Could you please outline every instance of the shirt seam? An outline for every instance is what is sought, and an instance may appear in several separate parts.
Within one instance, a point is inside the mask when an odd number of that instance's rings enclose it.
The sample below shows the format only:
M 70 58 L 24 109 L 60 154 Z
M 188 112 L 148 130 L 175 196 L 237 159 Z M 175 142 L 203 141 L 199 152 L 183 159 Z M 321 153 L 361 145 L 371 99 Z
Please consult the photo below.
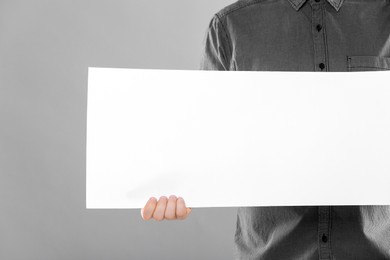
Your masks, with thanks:
M 333 246 L 332 248 L 333 243 L 332 234 L 333 222 L 332 220 L 333 208 L 334 207 L 330 206 L 329 211 L 329 223 L 330 221 L 329 226 L 329 244 L 330 250 L 329 250 L 331 255 L 331 259 L 334 259 L 333 250 Z
M 245 3 L 236 2 L 236 6 L 232 7 L 232 9 L 231 10 L 223 11 L 223 9 L 219 12 L 218 13 L 220 16 L 222 18 L 233 12 L 237 11 L 243 8 L 253 5 L 261 3 L 267 0 L 252 0 L 251 2 Z
M 229 71 L 232 66 L 232 42 L 229 34 L 228 33 L 226 28 L 219 15 L 220 14 L 217 14 L 215 15 L 221 25 L 221 27 L 228 41 L 227 47 L 229 48 Z
M 321 6 L 322 13 L 321 11 L 322 18 L 321 20 L 322 20 L 323 31 L 322 32 L 324 39 L 325 55 L 326 71 L 330 71 L 329 65 L 329 61 L 328 44 L 327 36 L 326 19 L 326 15 L 325 10 L 326 12 L 325 6 Z
M 379 69 L 386 70 L 390 70 L 390 68 L 381 67 L 373 66 L 350 66 L 350 68 L 370 68 Z

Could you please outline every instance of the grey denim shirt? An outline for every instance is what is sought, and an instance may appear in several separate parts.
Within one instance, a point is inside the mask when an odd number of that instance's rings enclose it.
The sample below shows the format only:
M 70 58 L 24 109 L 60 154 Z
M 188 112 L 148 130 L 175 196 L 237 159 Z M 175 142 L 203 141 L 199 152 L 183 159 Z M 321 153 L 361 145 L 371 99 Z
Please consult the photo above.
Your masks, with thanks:
M 199 69 L 206 70 L 271 71 L 357 71 L 390 70 L 390 0 L 240 0 L 220 10 L 212 17 L 204 39 L 204 47 Z M 342 260 L 373 259 L 390 259 L 390 206 L 330 206 L 248 207 L 238 208 L 235 238 L 236 259 L 338 259 Z M 261 178 L 257 188 L 262 189 Z M 332 196 L 332 187 L 329 187 L 329 196 Z

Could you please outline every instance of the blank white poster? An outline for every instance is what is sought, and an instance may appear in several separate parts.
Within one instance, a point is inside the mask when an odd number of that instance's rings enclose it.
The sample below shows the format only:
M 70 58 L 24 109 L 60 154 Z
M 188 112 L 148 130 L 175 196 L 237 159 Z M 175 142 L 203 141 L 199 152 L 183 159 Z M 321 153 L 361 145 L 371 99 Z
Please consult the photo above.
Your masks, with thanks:
M 183 197 L 187 207 L 220 207 L 310 205 L 390 205 L 390 72 L 275 72 L 241 71 L 158 70 L 98 68 L 89 68 L 88 75 L 86 179 L 86 208 L 142 208 L 150 197 L 168 196 L 172 194 Z

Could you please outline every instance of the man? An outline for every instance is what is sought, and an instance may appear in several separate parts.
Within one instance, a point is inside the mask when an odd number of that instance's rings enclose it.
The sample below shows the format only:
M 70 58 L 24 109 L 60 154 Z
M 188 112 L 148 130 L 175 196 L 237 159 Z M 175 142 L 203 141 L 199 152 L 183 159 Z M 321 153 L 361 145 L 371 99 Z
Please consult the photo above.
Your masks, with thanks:
M 220 10 L 211 20 L 205 39 L 205 46 L 200 69 L 210 70 L 293 71 L 349 71 L 390 70 L 390 1 L 386 0 L 240 0 Z M 251 207 L 238 209 L 236 234 L 235 232 L 236 259 L 340 259 L 344 260 L 361 259 L 390 259 L 390 206 L 306 206 L 304 207 Z M 160 220 L 165 219 L 186 218 L 192 209 L 185 207 L 184 200 L 172 196 L 169 198 L 163 197 L 158 201 L 154 198 L 150 199 L 141 213 L 145 219 L 154 218 Z M 262 184 L 259 178 L 259 190 Z M 333 194 L 330 186 L 329 195 Z

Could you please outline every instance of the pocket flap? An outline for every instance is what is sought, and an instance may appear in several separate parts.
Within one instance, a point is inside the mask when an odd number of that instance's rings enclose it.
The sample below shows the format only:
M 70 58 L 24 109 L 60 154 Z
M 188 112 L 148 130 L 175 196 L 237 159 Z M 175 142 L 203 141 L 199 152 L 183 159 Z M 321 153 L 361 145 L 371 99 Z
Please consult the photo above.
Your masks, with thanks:
M 347 56 L 348 62 L 348 70 L 351 71 L 363 71 L 382 70 L 390 70 L 390 57 L 374 56 Z

